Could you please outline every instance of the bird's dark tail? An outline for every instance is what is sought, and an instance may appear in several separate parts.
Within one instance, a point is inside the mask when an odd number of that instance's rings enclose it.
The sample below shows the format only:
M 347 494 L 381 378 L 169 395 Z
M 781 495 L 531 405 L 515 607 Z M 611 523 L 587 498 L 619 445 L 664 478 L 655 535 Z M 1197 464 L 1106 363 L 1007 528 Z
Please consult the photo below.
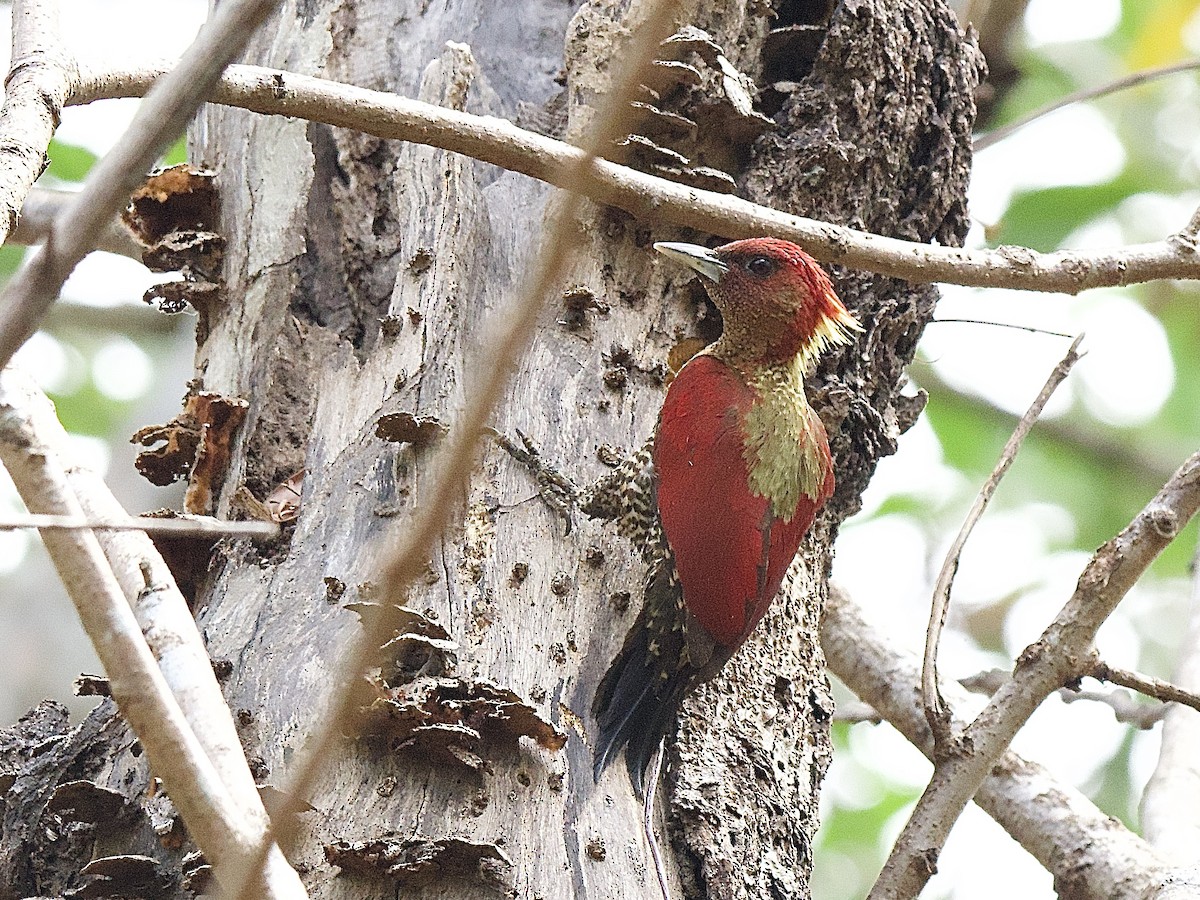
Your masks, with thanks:
M 680 589 L 673 575 L 673 566 L 669 562 L 651 574 L 642 611 L 628 633 L 622 649 L 606 673 L 596 693 L 593 710 L 600 728 L 594 759 L 594 777 L 598 781 L 606 768 L 624 747 L 630 779 L 638 798 L 644 795 L 646 770 L 661 740 L 673 726 L 680 703 L 694 680 L 695 673 L 690 666 L 682 664 L 684 639 L 680 605 L 674 594 Z

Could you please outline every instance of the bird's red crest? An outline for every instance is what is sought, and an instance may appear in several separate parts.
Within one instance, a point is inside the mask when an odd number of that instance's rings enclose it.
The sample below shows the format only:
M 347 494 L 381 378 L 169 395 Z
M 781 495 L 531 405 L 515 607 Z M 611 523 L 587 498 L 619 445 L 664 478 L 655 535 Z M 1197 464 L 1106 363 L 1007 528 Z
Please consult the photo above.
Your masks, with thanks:
M 714 299 L 728 319 L 732 313 L 752 328 L 757 327 L 776 333 L 762 337 L 753 344 L 763 347 L 768 355 L 783 360 L 799 354 L 803 369 L 808 370 L 819 355 L 831 346 L 849 343 L 853 332 L 862 331 L 859 323 L 840 301 L 827 274 L 804 250 L 790 242 L 773 238 L 757 238 L 732 242 L 712 251 L 727 267 L 713 291 Z

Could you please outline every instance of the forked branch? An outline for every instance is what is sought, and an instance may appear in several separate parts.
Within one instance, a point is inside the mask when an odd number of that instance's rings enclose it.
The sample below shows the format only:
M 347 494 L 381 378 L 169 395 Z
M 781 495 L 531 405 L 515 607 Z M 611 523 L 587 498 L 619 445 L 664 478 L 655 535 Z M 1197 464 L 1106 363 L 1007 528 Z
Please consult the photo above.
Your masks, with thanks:
M 894 847 L 870 898 L 915 897 L 933 873 L 936 858 L 958 816 L 1026 721 L 1049 694 L 1085 672 L 1096 632 L 1153 560 L 1175 538 L 1200 507 L 1200 452 L 1189 458 L 1128 527 L 1098 550 L 1081 574 L 1075 592 L 1041 637 L 1020 655 L 1012 679 L 1001 685 L 979 716 L 964 729 L 956 751 L 937 762 L 933 776 Z

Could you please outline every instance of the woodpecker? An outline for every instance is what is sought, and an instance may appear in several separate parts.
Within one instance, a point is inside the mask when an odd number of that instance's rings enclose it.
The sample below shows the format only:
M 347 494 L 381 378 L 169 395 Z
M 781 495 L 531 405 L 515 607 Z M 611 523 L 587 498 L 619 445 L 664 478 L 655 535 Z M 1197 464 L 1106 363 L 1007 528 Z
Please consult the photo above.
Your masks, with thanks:
M 621 466 L 573 498 L 585 514 L 617 521 L 618 529 L 639 547 L 648 570 L 642 609 L 597 690 L 593 710 L 600 729 L 593 762 L 596 781 L 624 747 L 628 772 L 636 794 L 643 797 L 647 766 L 687 694 L 721 669 L 765 614 L 817 512 L 834 492 L 834 475 L 826 431 L 807 401 L 802 381 L 825 349 L 850 342 L 861 326 L 840 302 L 826 273 L 798 246 L 776 238 L 735 241 L 713 249 L 685 243 L 655 243 L 656 251 L 699 272 L 724 321 L 721 337 L 686 363 L 669 386 L 653 438 Z

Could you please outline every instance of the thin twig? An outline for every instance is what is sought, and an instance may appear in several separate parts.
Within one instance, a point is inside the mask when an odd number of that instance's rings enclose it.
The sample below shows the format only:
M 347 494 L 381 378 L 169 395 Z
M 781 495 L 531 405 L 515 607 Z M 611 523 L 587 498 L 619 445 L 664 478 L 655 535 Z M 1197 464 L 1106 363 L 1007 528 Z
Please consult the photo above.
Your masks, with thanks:
M 82 520 L 64 516 L 26 514 L 28 515 L 0 518 L 0 531 L 23 529 L 54 530 L 87 530 L 129 532 L 138 531 L 150 534 L 166 534 L 176 536 L 247 538 L 266 539 L 278 537 L 280 529 L 276 523 L 255 521 L 237 522 L 225 521 L 206 516 L 190 516 L 177 518 L 129 517 L 117 520 L 93 519 Z
M 995 467 L 981 488 L 962 526 L 948 552 L 934 587 L 926 639 L 921 681 L 925 714 L 939 749 L 944 748 L 950 739 L 949 713 L 938 689 L 937 659 L 941 635 L 947 618 L 951 590 L 965 544 L 991 500 L 1000 482 L 1012 464 L 1021 446 L 1052 395 L 1081 357 L 1078 350 L 1083 334 L 1072 342 L 1066 354 L 1053 370 L 1038 395 L 1020 420 L 1004 447 Z
M 83 531 L 51 531 L 43 540 L 109 679 L 111 694 L 141 743 L 155 772 L 161 777 L 190 834 L 213 865 L 219 881 L 228 885 L 241 860 L 251 853 L 266 828 L 265 815 L 253 822 L 233 794 L 237 787 L 226 783 L 187 719 L 150 650 L 128 599 L 94 533 Z M 47 422 L 57 422 L 48 401 L 25 376 L 11 370 L 0 373 L 0 457 L 28 508 L 79 519 L 85 514 L 70 484 L 57 449 L 43 440 Z M 300 898 L 307 896 L 297 877 L 281 856 L 273 855 L 269 873 L 255 883 L 259 897 Z M 251 792 L 254 784 L 246 770 Z
M 430 548 L 449 523 L 476 463 L 477 450 L 486 425 L 532 335 L 540 307 L 566 273 L 583 237 L 575 224 L 598 177 L 599 155 L 628 125 L 631 100 L 662 39 L 668 35 L 680 0 L 654 0 L 633 33 L 613 85 L 577 149 L 551 164 L 564 167 L 550 180 L 567 190 L 546 220 L 540 253 L 527 287 L 510 306 L 493 318 L 495 339 L 487 356 L 466 370 L 481 373 L 480 379 L 465 392 L 468 402 L 439 459 L 439 470 L 429 494 L 422 497 L 413 521 L 385 552 L 377 584 L 384 586 L 381 606 L 402 605 L 412 583 L 423 573 Z M 323 772 L 338 737 L 353 726 L 359 702 L 358 679 L 376 660 L 379 649 L 395 627 L 389 615 L 378 615 L 366 623 L 336 682 L 334 698 L 316 733 L 309 738 L 304 757 L 290 777 L 284 800 L 272 821 L 276 839 L 285 850 L 293 844 L 296 816 Z M 244 888 L 231 893 L 238 900 L 248 900 L 253 895 Z
M 995 668 L 991 668 L 957 680 L 958 684 L 972 693 L 985 695 L 989 697 L 994 695 L 999 688 L 1011 678 L 1011 671 Z
M 643 830 L 651 856 L 663 900 L 671 900 L 669 886 L 665 866 L 653 825 L 653 814 L 658 782 L 665 749 L 665 738 L 661 738 L 651 761 L 643 807 Z
M 874 898 L 915 897 L 933 873 L 933 863 L 956 819 L 1025 722 L 1050 693 L 1086 671 L 1079 668 L 1087 663 L 1096 632 L 1160 552 L 1174 539 L 1200 508 L 1200 452 L 1192 455 L 1129 525 L 1097 551 L 1083 571 L 1073 595 L 1039 639 L 1020 655 L 1012 679 L 1000 687 L 977 718 L 962 731 L 957 753 L 939 758 L 930 782 L 911 815 L 869 897 Z
M 1071 338 L 1071 334 L 1055 331 L 1034 326 L 986 320 L 963 318 L 944 318 L 938 317 L 931 320 L 928 324 L 970 324 L 1006 328 L 1024 331 L 1029 333 L 1046 335 L 1061 338 Z
M 215 85 L 225 67 L 240 55 L 252 36 L 276 6 L 278 0 L 226 0 L 173 69 L 155 82 L 119 144 L 96 164 L 76 200 L 57 216 L 42 248 L 0 293 L 0 368 L 6 366 L 14 353 L 36 329 L 73 269 L 93 247 L 157 159 L 183 131 L 191 117 Z
M 782 212 L 728 195 L 707 191 L 663 179 L 604 160 L 596 160 L 584 192 L 593 199 L 624 210 L 650 223 L 668 223 L 735 239 L 771 234 L 797 242 L 822 261 L 919 282 L 934 282 L 1072 293 L 1095 287 L 1133 284 L 1163 278 L 1200 279 L 1200 256 L 1194 242 L 1173 236 L 1158 242 L 1105 249 L 1041 253 L 1022 247 L 970 250 L 898 240 Z M 565 188 L 565 172 L 580 162 L 581 150 L 494 117 L 476 116 L 385 93 L 261 67 L 232 66 L 209 97 L 214 102 L 267 114 L 285 115 L 352 129 L 383 138 L 416 142 L 463 154 Z M 111 67 L 84 72 L 72 103 L 140 95 L 161 69 L 148 64 L 119 72 Z
M 836 723 L 853 724 L 869 723 L 874 724 L 880 724 L 885 718 L 869 704 L 852 701 L 847 703 L 838 703 L 831 721 Z
M 1200 694 L 1185 689 L 1162 679 L 1129 670 L 1113 667 L 1097 659 L 1087 674 L 1096 679 L 1125 687 L 1166 703 L 1177 703 L 1200 712 Z
M 1058 885 L 1070 887 L 1070 896 L 1133 900 L 1148 898 L 1166 875 L 1166 864 L 1145 841 L 1103 811 L 1072 785 L 1059 782 L 1042 767 L 1008 750 L 988 770 L 973 800 L 1051 873 Z M 857 695 L 879 712 L 927 757 L 933 757 L 933 742 L 919 697 L 920 658 L 900 648 L 869 622 L 861 610 L 837 583 L 831 583 L 821 622 L 821 644 L 831 671 Z M 952 710 L 973 705 L 965 690 L 952 683 L 941 686 Z
M 1053 101 L 985 134 L 976 136 L 973 142 L 973 151 L 978 153 L 1003 140 L 1021 128 L 1066 106 L 1107 95 L 1176 73 L 1200 69 L 1200 59 L 1192 59 L 1134 73 L 1098 86 L 1082 89 Z
M 1144 730 L 1151 728 L 1164 717 L 1170 705 L 1164 703 L 1144 704 L 1138 702 L 1130 692 L 1123 689 L 1104 691 L 1077 690 L 1069 687 L 1059 688 L 1058 695 L 1063 702 L 1068 704 L 1082 701 L 1098 703 L 1110 707 L 1116 721 Z

